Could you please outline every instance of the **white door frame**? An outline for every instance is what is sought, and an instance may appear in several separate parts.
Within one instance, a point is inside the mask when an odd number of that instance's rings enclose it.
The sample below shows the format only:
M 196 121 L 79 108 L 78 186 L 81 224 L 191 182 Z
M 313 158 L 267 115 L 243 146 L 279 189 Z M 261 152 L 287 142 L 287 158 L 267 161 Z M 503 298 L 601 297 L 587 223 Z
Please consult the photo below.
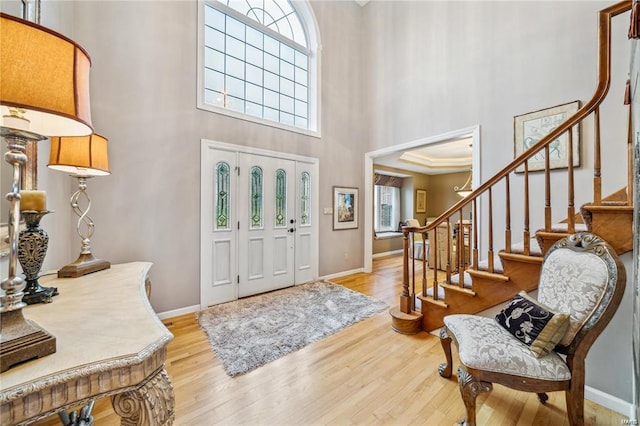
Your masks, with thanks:
M 446 133 L 421 139 L 365 153 L 364 158 L 364 169 L 365 173 L 364 192 L 364 272 L 372 273 L 373 237 L 373 162 L 375 158 L 385 156 L 400 151 L 416 148 L 422 146 L 438 143 L 468 135 L 472 135 L 472 183 L 476 186 L 480 183 L 481 179 L 480 160 L 480 125 L 476 125 L 465 128 L 456 130 Z M 478 206 L 478 211 L 481 211 L 479 199 Z
M 312 220 L 316 224 L 310 229 L 311 239 L 311 263 L 304 268 L 303 276 L 308 277 L 312 277 L 311 280 L 317 279 L 319 275 L 319 221 L 320 217 L 319 194 L 319 158 L 309 157 L 289 153 L 267 150 L 248 146 L 238 145 L 201 138 L 201 175 L 202 175 L 204 164 L 204 156 L 202 153 L 207 149 L 221 150 L 225 151 L 250 154 L 296 161 L 296 162 L 308 164 L 311 170 L 313 170 L 311 184 L 311 204 Z M 200 238 L 202 239 L 203 215 L 203 205 L 200 206 L 201 216 L 200 220 L 201 226 Z M 310 278 L 300 282 L 296 277 L 295 285 L 310 281 Z M 202 276 L 202 264 L 200 270 Z M 200 253 L 200 260 L 202 257 L 202 253 Z M 199 245 L 202 247 L 202 240 Z

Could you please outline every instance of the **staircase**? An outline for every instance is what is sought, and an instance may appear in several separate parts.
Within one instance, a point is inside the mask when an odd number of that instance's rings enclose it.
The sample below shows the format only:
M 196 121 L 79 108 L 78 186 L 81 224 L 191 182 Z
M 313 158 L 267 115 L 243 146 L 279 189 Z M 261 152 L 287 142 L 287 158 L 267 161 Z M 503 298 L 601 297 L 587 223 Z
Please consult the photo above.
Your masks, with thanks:
M 529 291 L 535 290 L 544 255 L 556 241 L 574 232 L 589 231 L 609 242 L 619 254 L 632 250 L 633 194 L 633 177 L 630 100 L 627 93 L 628 117 L 622 117 L 621 124 L 628 126 L 627 149 L 627 186 L 608 196 L 602 197 L 600 107 L 608 93 L 610 84 L 611 22 L 614 17 L 630 10 L 633 2 L 626 0 L 599 11 L 598 58 L 598 83 L 593 97 L 573 115 L 435 220 L 424 227 L 404 227 L 403 289 L 399 306 L 390 310 L 393 329 L 399 333 L 412 334 L 421 330 L 430 331 L 443 326 L 443 316 L 460 313 L 477 313 L 506 301 L 522 290 Z M 593 167 L 592 202 L 582 205 L 577 213 L 575 206 L 576 185 L 573 162 L 569 160 L 567 169 L 554 170 L 554 183 L 552 191 L 549 155 L 551 143 L 562 136 L 567 140 L 567 159 L 573 158 L 575 129 L 582 125 L 587 117 L 593 118 L 593 152 L 589 153 Z M 566 192 L 566 205 L 558 216 L 567 215 L 560 223 L 553 223 L 552 195 L 556 199 L 565 196 L 557 193 L 559 172 L 567 182 L 561 189 Z M 424 255 L 421 260 L 411 258 L 412 249 L 410 241 L 416 241 L 412 234 L 421 234 L 423 239 L 429 238 L 431 256 Z M 531 208 L 531 197 L 538 195 L 529 191 L 530 182 L 544 180 L 544 206 L 542 210 Z M 544 153 L 544 173 L 529 172 L 529 160 L 538 153 Z M 531 215 L 545 220 L 542 229 L 530 230 Z M 435 230 L 439 227 L 457 231 L 455 236 L 443 236 Z M 504 237 L 502 248 L 495 251 L 494 241 L 498 232 Z M 415 275 L 416 262 L 422 263 L 422 274 Z M 472 212 L 470 220 L 463 220 L 463 210 Z M 522 203 L 517 215 L 512 207 L 516 201 Z M 512 224 L 523 232 L 512 233 Z M 580 184 L 580 191 L 585 191 L 587 185 Z M 518 191 L 511 190 L 513 185 L 519 185 Z M 553 209 L 559 208 L 556 200 Z

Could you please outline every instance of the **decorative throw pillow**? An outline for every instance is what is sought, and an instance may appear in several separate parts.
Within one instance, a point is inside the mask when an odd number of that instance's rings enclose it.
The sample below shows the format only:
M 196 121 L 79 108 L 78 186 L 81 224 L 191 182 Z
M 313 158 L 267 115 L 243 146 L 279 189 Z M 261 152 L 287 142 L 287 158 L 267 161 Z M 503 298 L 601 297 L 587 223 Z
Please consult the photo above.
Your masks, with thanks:
M 523 290 L 512 299 L 508 305 L 495 317 L 496 321 L 519 340 L 528 345 L 536 357 L 541 357 L 551 352 L 564 336 L 569 326 L 569 315 L 564 313 L 557 313 L 528 296 Z

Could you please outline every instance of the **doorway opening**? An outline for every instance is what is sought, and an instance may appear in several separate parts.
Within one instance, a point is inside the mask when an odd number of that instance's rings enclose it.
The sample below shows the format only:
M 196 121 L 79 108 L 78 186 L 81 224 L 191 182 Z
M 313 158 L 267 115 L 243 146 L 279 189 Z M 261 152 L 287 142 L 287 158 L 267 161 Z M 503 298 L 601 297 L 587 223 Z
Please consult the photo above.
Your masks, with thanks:
M 467 159 L 466 166 L 461 159 L 458 170 L 467 173 L 471 170 L 471 181 L 476 187 L 480 180 L 481 175 L 480 164 L 480 126 L 477 125 L 445 133 L 365 153 L 364 218 L 365 235 L 364 240 L 364 272 L 372 272 L 374 230 L 374 171 L 381 163 L 401 165 L 403 170 L 411 170 L 417 173 L 427 174 L 428 164 L 424 165 L 424 158 L 420 159 L 416 151 L 422 148 L 437 147 L 446 149 L 448 143 L 458 143 L 462 140 L 469 141 L 465 144 L 471 145 L 471 163 L 470 167 Z M 396 158 L 397 163 L 389 163 L 391 158 Z M 420 188 L 413 188 L 413 194 Z M 413 153 L 408 155 L 402 155 L 408 152 Z M 415 208 L 411 207 L 413 215 Z M 464 181 L 457 184 L 463 185 Z M 410 212 L 405 212 L 406 217 Z

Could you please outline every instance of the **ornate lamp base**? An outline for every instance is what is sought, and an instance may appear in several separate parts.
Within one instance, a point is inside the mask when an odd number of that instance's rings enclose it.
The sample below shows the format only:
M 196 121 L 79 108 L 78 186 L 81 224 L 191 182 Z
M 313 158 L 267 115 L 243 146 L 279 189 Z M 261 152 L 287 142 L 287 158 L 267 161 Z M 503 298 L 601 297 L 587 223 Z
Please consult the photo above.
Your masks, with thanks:
M 70 264 L 65 266 L 58 271 L 58 278 L 76 278 L 91 273 L 110 268 L 110 262 L 108 261 L 94 258 L 90 252 L 86 254 L 81 254 L 77 260 Z
M 25 210 L 21 213 L 25 220 L 27 227 L 19 233 L 18 258 L 23 268 L 26 280 L 26 286 L 24 290 L 23 302 L 29 304 L 44 303 L 48 303 L 52 302 L 52 297 L 58 294 L 57 288 L 49 287 L 42 287 L 38 282 L 40 270 L 44 260 L 48 246 L 49 237 L 45 230 L 40 227 L 40 220 L 51 211 Z
M 59 294 L 57 288 L 51 287 L 43 287 L 36 282 L 35 285 L 31 286 L 28 284 L 24 291 L 23 301 L 27 304 L 48 303 L 52 302 L 52 297 Z
M 0 372 L 4 372 L 16 364 L 45 356 L 56 352 L 56 338 L 41 328 L 31 321 L 25 319 L 21 309 L 10 311 L 0 313 Z

